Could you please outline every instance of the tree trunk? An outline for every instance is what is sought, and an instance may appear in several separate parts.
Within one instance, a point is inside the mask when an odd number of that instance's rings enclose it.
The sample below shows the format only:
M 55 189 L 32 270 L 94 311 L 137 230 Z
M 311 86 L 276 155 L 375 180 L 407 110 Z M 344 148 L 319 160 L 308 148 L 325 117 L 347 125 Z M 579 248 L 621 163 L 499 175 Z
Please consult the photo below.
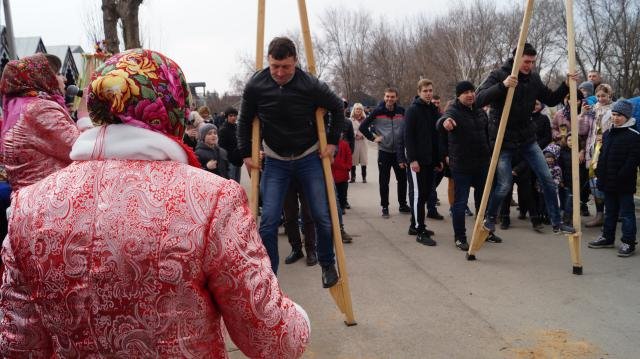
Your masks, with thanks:
M 116 0 L 102 0 L 103 23 L 106 49 L 109 53 L 115 54 L 119 52 L 119 43 L 117 27 L 118 19 L 119 18 L 116 6 Z
M 139 7 L 144 0 L 120 0 L 118 8 L 119 14 L 122 21 L 123 33 L 123 37 L 125 45 L 125 49 L 139 48 L 141 47 L 140 40 L 138 15 L 139 13 Z

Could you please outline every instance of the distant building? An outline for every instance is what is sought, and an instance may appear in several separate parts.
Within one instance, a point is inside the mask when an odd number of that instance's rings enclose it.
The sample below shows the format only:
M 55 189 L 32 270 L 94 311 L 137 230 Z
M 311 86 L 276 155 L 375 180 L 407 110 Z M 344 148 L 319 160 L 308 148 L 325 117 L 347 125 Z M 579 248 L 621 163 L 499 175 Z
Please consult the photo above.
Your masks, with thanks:
M 15 40 L 16 54 L 18 59 L 33 55 L 37 53 L 47 53 L 47 50 L 43 42 L 41 37 L 16 37 Z
M 206 105 L 206 83 L 204 82 L 192 82 L 188 84 L 192 97 L 194 103 L 196 108 L 202 106 Z M 200 93 L 199 94 L 197 90 L 198 88 L 202 88 L 202 92 Z

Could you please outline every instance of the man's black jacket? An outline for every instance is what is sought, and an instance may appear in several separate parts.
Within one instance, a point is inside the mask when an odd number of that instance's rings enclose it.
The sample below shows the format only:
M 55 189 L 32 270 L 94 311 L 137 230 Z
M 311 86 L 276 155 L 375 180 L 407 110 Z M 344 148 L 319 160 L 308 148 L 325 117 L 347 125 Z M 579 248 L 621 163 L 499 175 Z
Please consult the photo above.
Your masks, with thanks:
M 529 144 L 536 141 L 536 128 L 531 119 L 531 115 L 534 109 L 536 99 L 549 106 L 554 106 L 562 101 L 569 91 L 567 85 L 563 82 L 557 90 L 553 91 L 543 84 L 539 74 L 532 72 L 528 74 L 518 73 L 518 84 L 515 91 L 502 148 L 507 149 L 513 149 L 521 145 Z M 489 123 L 489 132 L 491 143 L 495 142 L 507 93 L 507 89 L 502 82 L 511 74 L 514 59 L 509 59 L 502 67 L 491 72 L 487 79 L 480 86 L 476 92 L 476 105 L 480 108 L 490 104 Z
M 416 97 L 405 112 L 404 131 L 403 142 L 406 152 L 402 149 L 398 150 L 399 160 L 406 155 L 406 159 L 405 163 L 409 163 L 416 161 L 423 165 L 428 165 L 435 164 L 440 162 L 440 157 L 438 153 L 439 145 L 439 137 L 435 126 L 437 121 L 440 116 L 438 108 L 432 103 L 427 103 L 419 97 Z
M 437 123 L 438 130 L 445 132 L 443 125 L 445 119 L 452 118 L 456 122 L 456 126 L 452 131 L 447 132 L 449 164 L 452 171 L 467 173 L 473 172 L 480 169 L 488 168 L 491 154 L 491 149 L 489 145 L 488 126 L 487 114 L 480 108 L 464 106 L 457 98 Z
M 262 135 L 266 145 L 282 157 L 288 157 L 300 155 L 316 143 L 318 139 L 316 127 L 315 114 L 316 109 L 320 107 L 327 109 L 331 114 L 327 137 L 328 143 L 336 145 L 343 127 L 344 120 L 343 100 L 333 93 L 325 83 L 296 67 L 295 76 L 286 84 L 280 87 L 271 76 L 268 67 L 254 74 L 245 87 L 243 94 L 240 114 L 238 122 L 238 147 L 242 158 L 251 157 L 251 142 L 252 122 L 256 114 L 260 120 Z

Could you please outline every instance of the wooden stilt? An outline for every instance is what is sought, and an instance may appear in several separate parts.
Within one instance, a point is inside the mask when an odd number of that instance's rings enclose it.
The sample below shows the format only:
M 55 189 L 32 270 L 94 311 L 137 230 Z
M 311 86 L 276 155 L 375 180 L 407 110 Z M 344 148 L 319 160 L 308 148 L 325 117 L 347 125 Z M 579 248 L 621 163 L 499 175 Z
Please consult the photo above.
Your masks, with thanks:
M 262 69 L 264 57 L 264 39 L 265 17 L 265 0 L 258 0 L 257 38 L 256 45 L 256 70 Z M 250 171 L 251 182 L 250 205 L 255 220 L 257 220 L 258 212 L 259 194 L 260 172 L 259 168 L 251 168 Z M 256 116 L 252 123 L 252 163 L 260 167 L 260 162 L 259 154 L 260 150 L 260 125 L 258 117 Z
M 339 224 L 335 191 L 329 158 L 323 157 L 322 162 L 332 226 L 333 240 L 336 254 L 336 258 L 339 274 L 339 280 L 337 284 L 330 288 L 330 292 L 339 309 L 346 315 L 345 325 L 351 326 L 357 324 L 354 317 L 351 299 L 346 262 Z M 315 75 L 316 71 L 308 19 L 305 0 L 298 0 L 298 5 L 303 36 L 306 56 L 309 72 Z M 319 141 L 320 153 L 324 153 L 327 146 L 326 132 L 324 122 L 324 117 L 326 110 L 319 108 L 316 112 L 316 122 Z
M 493 184 L 496 169 L 500 153 L 515 90 L 514 88 L 509 88 L 507 94 L 503 110 L 489 169 L 483 193 L 481 204 L 477 214 L 474 230 L 470 246 L 467 255 L 467 260 L 475 260 L 475 253 L 481 248 L 489 234 L 483 227 L 482 223 L 488 200 Z M 517 48 L 511 75 L 517 77 L 522 60 L 524 46 L 526 39 L 533 10 L 534 0 L 527 0 Z
M 573 213 L 572 215 L 573 225 L 577 233 L 568 236 L 574 274 L 582 274 L 582 265 L 580 251 L 581 229 L 580 202 L 579 164 L 578 151 L 579 144 L 578 137 L 577 92 L 577 85 L 575 80 L 569 78 L 570 98 L 570 105 L 572 144 L 571 152 L 572 170 Z M 573 0 L 565 0 L 567 32 L 569 72 L 576 73 L 576 58 L 575 37 L 573 13 Z

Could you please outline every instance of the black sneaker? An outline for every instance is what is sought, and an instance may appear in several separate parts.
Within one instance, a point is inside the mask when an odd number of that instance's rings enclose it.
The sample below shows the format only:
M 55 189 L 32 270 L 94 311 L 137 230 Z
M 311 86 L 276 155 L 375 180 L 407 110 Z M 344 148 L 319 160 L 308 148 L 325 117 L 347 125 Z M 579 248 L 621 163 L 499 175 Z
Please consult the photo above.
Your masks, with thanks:
M 455 244 L 457 248 L 463 251 L 468 251 L 469 247 L 466 238 L 456 238 L 455 240 Z
M 444 218 L 442 215 L 437 212 L 437 210 L 433 210 L 435 211 L 429 211 L 427 215 L 427 217 L 432 219 L 439 220 L 443 220 Z
M 555 234 L 561 234 L 559 233 L 566 234 L 573 234 L 577 231 L 571 226 L 563 223 L 560 224 L 554 225 L 552 227 L 554 235 Z
M 382 217 L 386 219 L 390 218 L 388 207 L 383 207 L 382 210 Z
M 351 207 L 349 203 L 350 202 L 346 202 L 345 204 L 345 208 L 347 209 L 351 209 Z
M 437 243 L 429 236 L 425 233 L 419 233 L 416 238 L 416 240 L 417 242 L 427 246 L 435 246 Z
M 322 283 L 324 288 L 329 288 L 337 284 L 339 278 L 335 265 L 331 264 L 331 265 L 322 266 Z
M 603 237 L 604 236 L 599 236 L 596 240 L 590 241 L 588 243 L 588 247 L 596 249 L 601 248 L 614 248 L 614 240 L 609 240 Z
M 405 204 L 403 204 L 399 206 L 399 212 L 402 213 L 411 213 L 411 210 L 409 206 Z
M 496 233 L 491 232 L 488 236 L 486 240 L 487 242 L 494 243 L 502 243 L 503 240 L 499 237 L 494 234 Z
M 623 242 L 619 249 L 617 255 L 620 257 L 627 257 L 632 256 L 635 250 L 635 245 L 631 245 Z
M 503 218 L 502 218 L 500 226 L 501 229 L 505 230 L 509 229 L 510 225 L 510 219 L 509 217 L 505 217 Z
M 429 236 L 433 236 L 435 233 L 433 231 L 426 228 L 420 231 L 414 227 L 412 226 L 410 226 L 408 230 L 408 235 L 417 235 L 418 233 L 423 232 L 427 234 Z
M 495 230 L 496 218 L 491 216 L 487 216 L 484 220 L 483 224 L 483 228 L 489 232 L 491 233 L 495 232 Z
M 470 210 L 468 206 L 467 206 L 465 210 L 465 215 L 470 217 L 474 216 L 474 213 Z
M 300 259 L 304 257 L 302 250 L 296 250 L 294 249 L 285 259 L 285 264 L 290 264 L 294 263 Z
M 349 234 L 344 231 L 344 229 L 341 229 L 341 234 L 342 242 L 345 243 L 352 243 L 353 239 L 352 238 Z
M 539 233 L 542 233 L 544 228 L 544 225 L 542 223 L 538 222 L 539 223 L 534 223 L 532 224 L 533 230 Z

